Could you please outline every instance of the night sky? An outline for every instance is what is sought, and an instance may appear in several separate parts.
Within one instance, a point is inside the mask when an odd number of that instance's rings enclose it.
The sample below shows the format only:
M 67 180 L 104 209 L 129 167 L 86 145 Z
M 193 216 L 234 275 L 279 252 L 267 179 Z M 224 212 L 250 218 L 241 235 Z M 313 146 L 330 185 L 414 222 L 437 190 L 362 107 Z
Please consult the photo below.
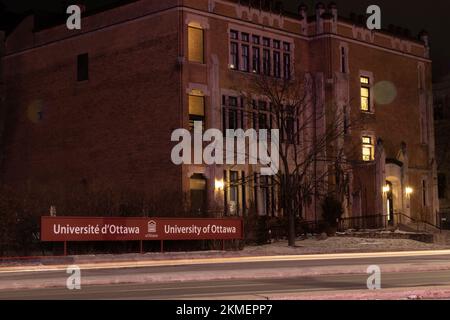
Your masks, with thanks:
M 376 4 L 380 6 L 382 10 L 382 17 L 383 27 L 386 28 L 391 24 L 410 29 L 413 35 L 417 34 L 423 29 L 429 31 L 432 50 L 432 56 L 434 63 L 434 75 L 435 79 L 450 73 L 450 1 L 446 0 L 419 1 L 397 0 L 335 0 L 338 6 L 339 14 L 348 17 L 353 12 L 357 14 L 364 14 L 369 5 Z M 56 0 L 39 0 L 35 1 L 13 0 L 0 0 L 0 28 L 7 29 L 11 29 L 20 19 L 22 15 L 30 10 L 41 13 L 56 12 L 63 12 L 65 7 L 70 4 L 76 2 L 80 3 L 84 1 Z M 121 0 L 85 0 L 88 10 L 105 6 Z M 301 1 L 295 0 L 284 0 L 284 6 L 286 10 L 296 10 Z M 320 2 L 316 0 L 303 0 L 310 7 L 310 14 L 312 14 L 315 3 Z M 329 1 L 323 1 L 326 5 Z

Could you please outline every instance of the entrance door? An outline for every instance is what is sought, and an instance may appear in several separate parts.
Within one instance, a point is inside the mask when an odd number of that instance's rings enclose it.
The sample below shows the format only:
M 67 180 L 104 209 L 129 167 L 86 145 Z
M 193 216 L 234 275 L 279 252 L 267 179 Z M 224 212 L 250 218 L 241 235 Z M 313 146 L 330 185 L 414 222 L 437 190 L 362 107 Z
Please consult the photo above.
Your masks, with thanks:
M 206 213 L 206 180 L 203 175 L 199 174 L 194 174 L 190 180 L 190 193 L 191 209 L 194 214 L 200 216 Z
M 394 204 L 393 189 L 393 185 L 391 182 L 387 181 L 387 186 L 389 187 L 389 191 L 387 193 L 387 212 L 388 222 L 390 226 L 394 225 Z

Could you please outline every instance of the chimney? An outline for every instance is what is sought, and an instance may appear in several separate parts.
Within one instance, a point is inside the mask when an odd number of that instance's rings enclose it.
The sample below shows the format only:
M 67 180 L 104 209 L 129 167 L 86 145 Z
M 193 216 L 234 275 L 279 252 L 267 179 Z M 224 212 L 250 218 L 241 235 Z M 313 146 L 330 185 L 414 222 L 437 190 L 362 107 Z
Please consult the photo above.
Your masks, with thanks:
M 324 25 L 323 27 L 324 22 L 323 17 L 322 17 L 325 12 L 325 7 L 323 3 L 321 2 L 319 2 L 316 6 L 316 34 L 322 34 L 324 30 Z
M 332 2 L 331 2 L 328 7 L 330 13 L 332 17 L 332 31 L 333 33 L 337 33 L 338 14 L 338 11 L 336 3 Z
M 300 3 L 299 10 L 300 22 L 301 34 L 303 35 L 307 35 L 308 33 L 308 9 L 306 5 L 302 3 L 301 5 Z
M 426 30 L 422 30 L 419 35 L 420 39 L 424 44 L 425 46 L 425 50 L 424 57 L 426 58 L 430 58 L 430 50 L 429 35 L 427 31 Z
M 338 11 L 336 3 L 332 2 L 331 2 L 328 7 L 328 8 L 330 12 L 333 17 L 333 21 L 336 22 L 337 22 L 338 18 Z
M 427 31 L 426 30 L 422 30 L 419 34 L 420 40 L 424 43 L 426 47 L 429 47 L 429 35 Z
M 322 16 L 325 11 L 325 7 L 323 3 L 321 2 L 319 2 L 316 6 L 316 14 L 317 18 L 321 18 Z

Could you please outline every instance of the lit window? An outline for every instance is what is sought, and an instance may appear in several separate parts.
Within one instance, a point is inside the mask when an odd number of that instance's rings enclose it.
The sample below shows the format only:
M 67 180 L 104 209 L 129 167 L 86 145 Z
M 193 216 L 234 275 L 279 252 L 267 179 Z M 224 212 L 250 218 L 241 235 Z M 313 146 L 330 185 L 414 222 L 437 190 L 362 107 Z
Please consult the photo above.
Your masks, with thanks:
M 363 136 L 362 139 L 362 153 L 363 161 L 373 161 L 374 159 L 374 151 L 373 140 L 372 138 L 367 136 Z
M 370 93 L 370 79 L 366 77 L 362 77 L 360 78 L 361 84 L 361 110 L 365 112 L 370 112 L 371 110 L 370 105 L 371 103 L 370 98 L 371 100 Z
M 204 126 L 205 116 L 205 99 L 201 92 L 193 91 L 189 96 L 189 124 L 190 130 L 193 130 L 195 121 L 201 121 Z
M 193 62 L 204 63 L 204 30 L 196 26 L 188 26 L 188 53 L 189 61 Z

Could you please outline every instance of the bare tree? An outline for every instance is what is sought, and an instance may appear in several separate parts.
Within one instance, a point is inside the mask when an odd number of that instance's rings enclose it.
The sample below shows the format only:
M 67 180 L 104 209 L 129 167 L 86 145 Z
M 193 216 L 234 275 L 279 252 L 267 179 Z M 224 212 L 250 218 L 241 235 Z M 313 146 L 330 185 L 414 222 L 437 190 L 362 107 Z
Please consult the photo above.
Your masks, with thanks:
M 280 137 L 278 152 L 280 160 L 280 166 L 279 171 L 275 173 L 270 183 L 276 188 L 278 195 L 278 205 L 284 216 L 288 218 L 288 236 L 289 246 L 295 246 L 296 234 L 296 222 L 297 216 L 302 217 L 304 209 L 312 205 L 318 207 L 313 201 L 333 189 L 341 202 L 349 181 L 345 173 L 348 169 L 347 162 L 344 156 L 344 142 L 345 126 L 349 126 L 345 113 L 333 104 L 327 106 L 321 94 L 323 90 L 323 80 L 312 74 L 307 73 L 295 79 L 285 79 L 262 76 L 257 77 L 249 92 L 241 92 L 247 105 L 245 110 L 251 114 L 251 118 L 255 117 L 254 110 L 259 107 L 255 104 L 258 99 L 263 99 L 269 104 L 265 112 L 267 124 L 265 129 L 278 129 Z M 254 177 L 246 177 L 242 183 L 248 183 Z

